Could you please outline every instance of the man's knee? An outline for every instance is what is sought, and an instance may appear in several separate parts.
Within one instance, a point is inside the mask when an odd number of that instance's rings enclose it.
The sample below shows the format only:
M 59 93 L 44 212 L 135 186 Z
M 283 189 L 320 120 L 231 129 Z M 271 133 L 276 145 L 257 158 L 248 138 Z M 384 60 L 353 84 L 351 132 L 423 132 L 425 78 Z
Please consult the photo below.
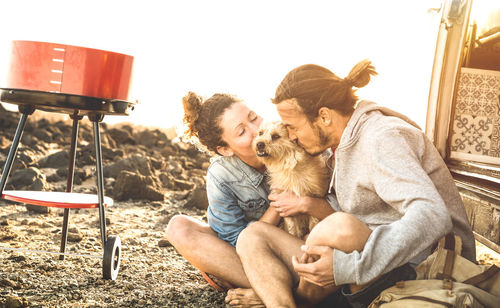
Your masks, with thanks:
M 359 225 L 362 224 L 357 218 L 350 214 L 342 212 L 338 212 L 333 214 L 330 220 L 326 221 L 332 226 L 335 231 L 336 237 L 340 240 L 348 241 L 353 239 L 357 237 L 358 233 Z
M 319 223 L 312 231 L 306 242 L 307 245 L 320 245 L 329 246 L 346 252 L 350 252 L 354 250 L 361 250 L 366 242 L 371 232 L 371 230 L 362 222 L 354 216 L 350 214 L 342 212 L 337 212 L 332 214 Z
M 170 220 L 165 230 L 166 236 L 169 241 L 173 244 L 186 241 L 191 233 L 192 232 L 191 227 L 192 223 L 187 216 L 183 215 L 174 215 Z

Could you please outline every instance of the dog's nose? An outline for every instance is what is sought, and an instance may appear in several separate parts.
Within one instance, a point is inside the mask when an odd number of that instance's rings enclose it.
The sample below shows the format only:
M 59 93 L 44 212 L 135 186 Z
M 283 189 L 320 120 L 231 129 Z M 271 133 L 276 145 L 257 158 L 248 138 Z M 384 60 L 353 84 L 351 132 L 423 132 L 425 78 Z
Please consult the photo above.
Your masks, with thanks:
M 257 149 L 262 150 L 265 148 L 265 143 L 263 142 L 258 142 L 257 145 Z

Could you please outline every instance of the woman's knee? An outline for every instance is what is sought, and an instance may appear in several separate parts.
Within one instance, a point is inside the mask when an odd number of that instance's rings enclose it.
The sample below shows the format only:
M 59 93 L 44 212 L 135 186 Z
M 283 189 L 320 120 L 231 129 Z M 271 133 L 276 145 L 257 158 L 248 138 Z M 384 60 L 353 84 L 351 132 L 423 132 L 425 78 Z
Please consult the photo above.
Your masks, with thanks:
M 165 230 L 167 239 L 173 244 L 186 241 L 192 232 L 194 227 L 194 223 L 190 220 L 188 216 L 182 215 L 174 215 L 170 220 Z

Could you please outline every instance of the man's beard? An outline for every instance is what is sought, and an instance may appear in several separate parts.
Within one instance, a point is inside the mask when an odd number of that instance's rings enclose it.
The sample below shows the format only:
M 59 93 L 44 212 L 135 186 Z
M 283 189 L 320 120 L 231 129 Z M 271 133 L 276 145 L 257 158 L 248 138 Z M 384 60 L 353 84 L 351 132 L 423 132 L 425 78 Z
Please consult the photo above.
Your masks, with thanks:
M 321 149 L 317 151 L 312 153 L 305 151 L 312 156 L 317 156 L 322 154 L 328 147 L 330 140 L 329 136 L 325 133 L 324 132 L 320 127 L 313 124 L 313 131 L 314 133 L 317 137 L 319 142 L 317 146 Z

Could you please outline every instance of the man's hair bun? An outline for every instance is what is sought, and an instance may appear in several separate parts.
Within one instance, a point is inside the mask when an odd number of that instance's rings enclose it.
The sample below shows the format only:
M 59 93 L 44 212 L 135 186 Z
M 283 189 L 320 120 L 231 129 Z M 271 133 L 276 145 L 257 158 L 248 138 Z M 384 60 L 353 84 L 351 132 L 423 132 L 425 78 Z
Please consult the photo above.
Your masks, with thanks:
M 350 87 L 355 86 L 353 87 L 361 88 L 368 84 L 370 80 L 372 75 L 377 75 L 377 73 L 372 65 L 371 61 L 365 59 L 356 64 L 351 70 L 347 77 L 344 78 L 344 82 L 346 82 Z

